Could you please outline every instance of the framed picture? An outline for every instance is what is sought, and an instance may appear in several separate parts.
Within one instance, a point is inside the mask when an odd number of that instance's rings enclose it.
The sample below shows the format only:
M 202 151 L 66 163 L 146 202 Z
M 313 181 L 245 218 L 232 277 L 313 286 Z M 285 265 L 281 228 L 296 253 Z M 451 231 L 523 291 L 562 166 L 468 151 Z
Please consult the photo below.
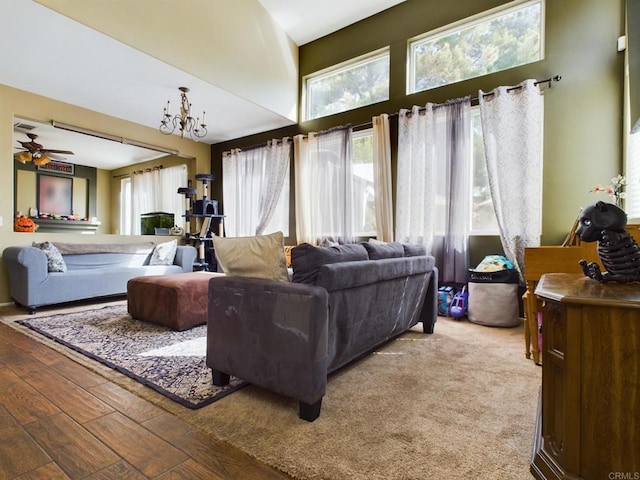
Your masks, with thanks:
M 40 174 L 38 177 L 38 209 L 41 214 L 59 215 L 64 216 L 72 214 L 72 202 L 73 178 Z

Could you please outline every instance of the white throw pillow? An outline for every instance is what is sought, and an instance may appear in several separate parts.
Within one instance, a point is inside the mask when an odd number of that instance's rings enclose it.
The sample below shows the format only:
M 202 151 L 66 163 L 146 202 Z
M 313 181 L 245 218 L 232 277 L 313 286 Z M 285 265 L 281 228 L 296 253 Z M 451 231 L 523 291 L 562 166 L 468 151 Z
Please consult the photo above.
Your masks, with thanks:
M 60 252 L 54 244 L 48 241 L 40 243 L 32 242 L 32 246 L 41 249 L 45 254 L 47 258 L 47 262 L 48 272 L 66 272 L 67 268 L 66 264 Z
M 156 245 L 153 251 L 152 256 L 150 260 L 150 265 L 172 265 L 174 261 L 177 250 L 177 240 L 174 240 Z
M 282 231 L 266 235 L 247 237 L 225 237 L 213 236 L 213 243 L 215 254 L 219 264 L 227 276 L 237 276 L 289 281 L 289 276 L 286 266 L 286 258 L 284 248 L 284 237 Z

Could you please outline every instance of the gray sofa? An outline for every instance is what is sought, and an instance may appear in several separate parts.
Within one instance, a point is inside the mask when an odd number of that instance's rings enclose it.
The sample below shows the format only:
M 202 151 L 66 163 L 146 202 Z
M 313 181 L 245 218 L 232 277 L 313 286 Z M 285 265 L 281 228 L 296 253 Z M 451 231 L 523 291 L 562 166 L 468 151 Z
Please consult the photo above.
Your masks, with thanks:
M 210 280 L 208 313 L 207 364 L 212 370 L 214 385 L 226 385 L 231 375 L 299 401 L 299 417 L 310 422 L 318 418 L 327 383 L 327 375 L 422 321 L 424 333 L 433 333 L 437 315 L 437 295 L 438 273 L 433 258 L 410 246 L 404 252 L 401 244 L 388 244 L 365 248 L 365 244 L 344 245 L 327 249 L 338 254 L 326 255 L 322 248 L 304 244 L 292 249 L 293 282 L 240 277 L 217 277 Z M 380 253 L 380 249 L 396 249 L 392 256 L 387 252 Z
M 47 255 L 40 249 L 32 246 L 14 246 L 4 249 L 2 257 L 9 275 L 10 294 L 16 305 L 26 307 L 30 313 L 35 313 L 37 307 L 98 297 L 126 294 L 128 280 L 137 276 L 174 274 L 192 271 L 197 252 L 193 246 L 178 246 L 173 265 L 149 265 L 155 244 L 150 242 L 128 244 L 68 244 L 54 243 L 59 250 L 66 265 L 67 272 L 49 272 Z

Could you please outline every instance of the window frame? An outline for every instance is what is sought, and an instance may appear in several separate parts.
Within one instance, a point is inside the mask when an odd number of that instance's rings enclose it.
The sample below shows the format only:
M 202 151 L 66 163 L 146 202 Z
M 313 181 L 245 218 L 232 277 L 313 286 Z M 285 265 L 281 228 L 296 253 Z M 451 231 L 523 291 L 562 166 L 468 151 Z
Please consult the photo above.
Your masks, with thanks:
M 301 122 L 310 121 L 363 107 L 371 104 L 362 105 L 330 114 L 320 116 L 311 118 L 309 116 L 311 108 L 310 104 L 311 98 L 309 94 L 310 89 L 309 84 L 313 81 L 333 76 L 343 72 L 378 60 L 386 57 L 390 67 L 390 45 L 384 47 L 333 65 L 302 77 L 301 88 Z M 387 93 L 386 98 L 379 101 L 388 101 L 390 97 L 390 78 L 387 77 Z M 390 68 L 389 70 L 389 77 L 390 77 Z
M 415 89 L 416 75 L 416 68 L 413 50 L 418 45 L 424 43 L 428 40 L 436 40 L 452 33 L 476 26 L 482 23 L 490 21 L 518 10 L 523 9 L 535 4 L 540 4 L 540 56 L 537 61 L 545 60 L 545 8 L 546 0 L 516 0 L 459 20 L 413 37 L 407 40 L 407 53 L 406 94 L 409 95 L 430 90 L 462 81 L 480 77 L 472 77 L 465 79 L 461 79 L 447 84 L 420 90 Z M 523 65 L 518 65 L 509 68 L 515 68 Z

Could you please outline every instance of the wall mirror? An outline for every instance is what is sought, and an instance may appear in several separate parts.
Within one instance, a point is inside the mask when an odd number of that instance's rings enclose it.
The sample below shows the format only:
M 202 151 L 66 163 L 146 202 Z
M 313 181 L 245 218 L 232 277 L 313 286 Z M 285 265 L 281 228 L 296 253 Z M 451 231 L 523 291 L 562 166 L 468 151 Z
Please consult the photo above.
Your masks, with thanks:
M 38 226 L 38 231 L 50 233 L 123 234 L 121 216 L 134 214 L 130 210 L 120 205 L 122 180 L 141 172 L 183 165 L 190 176 L 194 167 L 195 159 L 181 157 L 177 152 L 56 122 L 46 122 L 15 116 L 14 121 L 13 141 L 14 167 L 14 213 L 30 217 Z

